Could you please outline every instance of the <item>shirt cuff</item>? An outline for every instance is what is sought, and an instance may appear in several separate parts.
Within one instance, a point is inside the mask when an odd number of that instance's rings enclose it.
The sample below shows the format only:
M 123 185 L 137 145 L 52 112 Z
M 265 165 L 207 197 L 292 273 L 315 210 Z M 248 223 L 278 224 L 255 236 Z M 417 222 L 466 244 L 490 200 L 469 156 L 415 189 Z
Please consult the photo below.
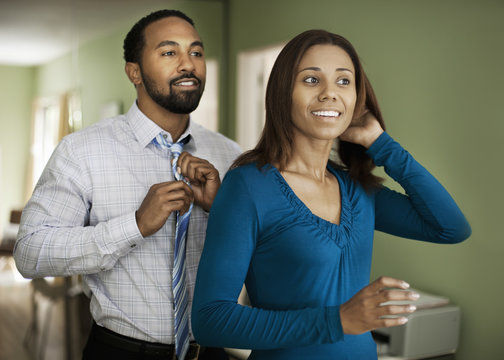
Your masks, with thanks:
M 123 216 L 110 220 L 109 225 L 109 235 L 116 247 L 115 251 L 113 251 L 114 256 L 118 258 L 123 256 L 145 241 L 138 228 L 134 211 Z
M 375 161 L 375 165 L 381 166 L 379 165 L 382 165 L 377 163 L 377 159 L 380 157 L 380 153 L 382 149 L 388 145 L 390 143 L 395 142 L 392 138 L 388 133 L 384 132 L 373 142 L 373 144 L 367 149 L 366 154 L 369 156 Z
M 326 308 L 326 319 L 328 324 L 331 340 L 332 342 L 336 342 L 341 341 L 344 339 L 343 329 L 342 328 L 340 316 L 340 306 L 332 306 Z

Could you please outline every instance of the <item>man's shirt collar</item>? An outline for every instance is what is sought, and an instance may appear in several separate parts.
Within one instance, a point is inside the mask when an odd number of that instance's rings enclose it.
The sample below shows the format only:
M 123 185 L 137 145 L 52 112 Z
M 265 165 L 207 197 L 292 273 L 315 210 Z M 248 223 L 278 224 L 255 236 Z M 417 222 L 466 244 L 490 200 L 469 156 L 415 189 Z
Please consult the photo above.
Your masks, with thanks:
M 141 146 L 144 147 L 148 146 L 157 135 L 161 132 L 165 132 L 167 135 L 167 141 L 172 142 L 171 134 L 167 132 L 160 127 L 153 121 L 146 116 L 138 107 L 136 100 L 126 114 L 126 120 L 132 130 L 134 135 Z M 189 118 L 188 127 L 180 137 L 182 139 L 189 135 L 191 136 L 190 141 L 185 145 L 184 150 L 190 152 L 196 151 L 196 141 L 192 122 Z

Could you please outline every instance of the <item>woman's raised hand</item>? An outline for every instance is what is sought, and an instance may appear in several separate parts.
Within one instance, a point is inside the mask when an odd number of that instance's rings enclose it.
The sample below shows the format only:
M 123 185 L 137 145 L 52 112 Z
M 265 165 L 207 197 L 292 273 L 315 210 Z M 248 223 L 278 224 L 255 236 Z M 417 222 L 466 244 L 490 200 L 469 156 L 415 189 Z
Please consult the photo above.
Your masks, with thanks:
M 409 288 L 409 284 L 401 280 L 389 277 L 381 277 L 365 287 L 345 303 L 340 306 L 340 318 L 344 334 L 359 334 L 379 328 L 395 326 L 401 325 L 407 322 L 406 314 L 414 312 L 417 308 L 413 305 L 408 305 L 382 304 L 391 301 L 413 301 L 418 299 L 419 295 L 412 291 L 403 291 Z
M 371 112 L 365 111 L 363 115 L 353 119 L 350 125 L 345 132 L 340 135 L 341 140 L 362 145 L 366 148 L 369 148 L 373 143 L 384 131 L 376 118 Z

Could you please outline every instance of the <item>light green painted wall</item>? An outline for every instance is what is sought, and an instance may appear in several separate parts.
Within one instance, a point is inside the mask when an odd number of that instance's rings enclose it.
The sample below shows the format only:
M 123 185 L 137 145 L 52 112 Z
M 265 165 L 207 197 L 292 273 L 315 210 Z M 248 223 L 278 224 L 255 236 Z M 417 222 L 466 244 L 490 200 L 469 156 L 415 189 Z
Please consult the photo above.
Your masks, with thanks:
M 122 103 L 124 112 L 128 110 L 136 97 L 136 93 L 126 76 L 124 69 L 123 51 L 122 47 L 124 38 L 133 24 L 142 17 L 152 11 L 164 8 L 171 8 L 181 10 L 193 19 L 205 45 L 206 57 L 220 60 L 222 47 L 222 5 L 220 1 L 191 0 L 181 1 L 160 1 L 157 6 L 155 1 L 150 1 L 142 12 L 123 20 L 125 22 L 104 36 L 76 47 L 73 52 L 37 68 L 37 84 L 36 95 L 41 96 L 49 96 L 62 93 L 73 88 L 80 90 L 82 101 L 83 125 L 87 126 L 99 120 L 100 107 L 110 101 L 117 100 Z
M 0 66 L 0 122 L 0 151 L 1 155 L 0 164 L 0 223 L 0 227 L 8 221 L 10 210 L 19 208 L 23 206 L 23 194 L 25 187 L 25 176 L 29 155 L 32 100 L 34 89 L 34 67 Z
M 312 28 L 322 28 L 344 35 L 355 45 L 376 91 L 390 134 L 399 141 L 444 184 L 457 201 L 472 225 L 473 235 L 464 243 L 451 247 L 404 240 L 381 234 L 376 235 L 372 278 L 387 275 L 403 278 L 418 288 L 450 297 L 463 311 L 461 340 L 457 360 L 497 359 L 502 357 L 502 335 L 504 331 L 503 289 L 502 284 L 504 245 L 499 224 L 504 200 L 501 182 L 503 176 L 501 139 L 504 128 L 502 107 L 504 75 L 502 68 L 504 61 L 504 2 L 488 0 L 472 1 L 446 0 L 442 1 L 364 0 L 343 1 L 327 0 L 263 0 L 249 1 L 231 0 L 231 17 L 230 46 L 232 75 L 236 72 L 236 56 L 238 52 L 287 41 L 301 31 Z M 229 112 L 234 115 L 236 98 L 232 96 L 229 103 Z M 231 75 L 229 84 L 232 95 L 237 87 Z M 229 124 L 229 132 L 234 132 L 235 124 Z

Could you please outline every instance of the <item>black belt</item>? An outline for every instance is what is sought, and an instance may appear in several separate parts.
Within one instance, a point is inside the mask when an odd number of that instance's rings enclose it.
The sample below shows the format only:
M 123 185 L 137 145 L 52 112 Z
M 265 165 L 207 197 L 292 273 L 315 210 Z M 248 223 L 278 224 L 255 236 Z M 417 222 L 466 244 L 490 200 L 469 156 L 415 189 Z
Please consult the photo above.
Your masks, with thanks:
M 100 341 L 105 344 L 131 352 L 141 353 L 146 355 L 161 356 L 169 360 L 177 360 L 175 348 L 174 344 L 169 344 L 153 343 L 128 337 L 123 335 L 118 334 L 110 330 L 93 323 L 92 334 L 96 340 Z M 191 342 L 188 351 L 184 360 L 197 360 L 199 355 L 200 346 L 195 342 Z

